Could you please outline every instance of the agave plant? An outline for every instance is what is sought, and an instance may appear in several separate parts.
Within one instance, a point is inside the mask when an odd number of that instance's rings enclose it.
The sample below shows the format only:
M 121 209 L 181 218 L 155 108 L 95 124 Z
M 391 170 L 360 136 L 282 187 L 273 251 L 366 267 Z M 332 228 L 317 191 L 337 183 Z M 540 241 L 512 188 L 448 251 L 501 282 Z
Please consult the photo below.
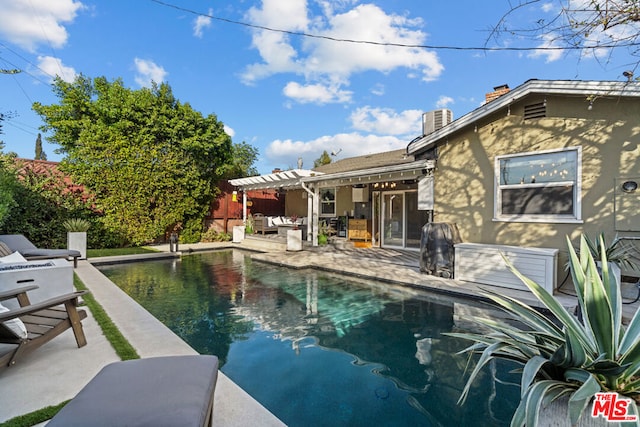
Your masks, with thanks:
M 637 258 L 634 258 L 634 249 L 630 246 L 625 246 L 622 240 L 617 237 L 608 245 L 601 245 L 600 242 L 605 242 L 604 237 L 604 232 L 599 237 L 592 240 L 586 238 L 588 249 L 596 260 L 600 260 L 602 254 L 604 251 L 608 262 L 617 264 L 621 268 L 631 270 L 640 270 L 640 267 L 637 263 Z
M 575 425 L 597 392 L 615 392 L 638 401 L 640 394 L 640 316 L 637 312 L 626 328 L 622 325 L 622 303 L 620 290 L 616 281 L 609 273 L 604 240 L 600 238 L 602 269 L 597 268 L 586 238 L 582 236 L 578 255 L 567 238 L 570 255 L 570 267 L 579 307 L 582 313 L 581 320 L 566 309 L 545 289 L 523 275 L 505 258 L 509 267 L 554 316 L 555 321 L 545 316 L 535 309 L 513 298 L 491 292 L 483 293 L 502 309 L 521 322 L 525 329 L 488 319 L 475 319 L 493 331 L 487 335 L 468 333 L 450 333 L 450 335 L 474 341 L 472 345 L 461 352 L 479 353 L 480 357 L 461 394 L 459 404 L 464 402 L 471 386 L 485 365 L 494 359 L 505 359 L 522 364 L 521 399 L 512 419 L 511 426 L 536 426 L 541 408 L 561 397 L 568 397 L 568 409 L 571 425 Z M 631 405 L 636 414 L 638 405 Z
M 86 232 L 90 227 L 90 222 L 84 219 L 80 218 L 71 218 L 73 219 L 68 219 L 62 223 L 63 227 L 69 232 Z

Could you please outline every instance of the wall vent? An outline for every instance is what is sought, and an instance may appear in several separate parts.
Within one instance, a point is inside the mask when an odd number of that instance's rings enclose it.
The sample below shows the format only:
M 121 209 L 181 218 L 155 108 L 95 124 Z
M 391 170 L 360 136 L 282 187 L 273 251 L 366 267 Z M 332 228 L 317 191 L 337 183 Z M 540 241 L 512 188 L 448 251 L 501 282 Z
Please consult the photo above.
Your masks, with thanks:
M 423 135 L 427 135 L 434 132 L 439 129 L 445 126 L 453 121 L 453 114 L 451 110 L 445 109 L 440 109 L 436 110 L 430 111 L 423 114 Z
M 541 102 L 536 104 L 526 105 L 524 108 L 524 118 L 525 120 L 538 118 L 542 118 L 546 117 L 546 102 Z

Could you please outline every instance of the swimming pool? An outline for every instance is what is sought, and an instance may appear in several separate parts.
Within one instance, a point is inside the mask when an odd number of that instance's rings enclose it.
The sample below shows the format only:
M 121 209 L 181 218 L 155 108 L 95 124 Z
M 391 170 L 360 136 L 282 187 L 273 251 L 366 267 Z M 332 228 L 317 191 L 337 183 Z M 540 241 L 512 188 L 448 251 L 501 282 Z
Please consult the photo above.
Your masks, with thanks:
M 472 327 L 471 318 L 489 308 L 478 303 L 312 270 L 293 270 L 253 261 L 240 251 L 229 250 L 188 255 L 182 258 L 103 266 L 99 267 L 103 273 L 200 353 L 218 355 L 224 373 L 289 426 L 405 426 L 428 425 L 457 426 L 463 425 L 486 426 L 508 425 L 519 398 L 519 376 L 510 372 L 516 366 L 496 363 L 481 376 L 464 407 L 456 404 L 465 382 L 465 368 L 470 369 L 467 355 L 456 355 L 469 343 L 440 334 L 444 332 L 466 330 Z

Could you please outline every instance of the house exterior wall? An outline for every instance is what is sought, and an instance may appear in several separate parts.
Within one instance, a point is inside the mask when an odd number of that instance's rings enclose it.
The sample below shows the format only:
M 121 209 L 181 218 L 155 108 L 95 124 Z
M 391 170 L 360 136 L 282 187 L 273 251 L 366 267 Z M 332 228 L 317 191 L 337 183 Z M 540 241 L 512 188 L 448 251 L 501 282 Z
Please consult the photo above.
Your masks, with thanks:
M 439 144 L 437 166 L 435 173 L 435 203 L 434 222 L 456 222 L 464 241 L 494 244 L 557 248 L 566 253 L 566 235 L 575 240 L 583 232 L 593 237 L 603 231 L 609 241 L 615 237 L 615 178 L 620 177 L 640 177 L 640 100 L 620 99 L 596 99 L 591 110 L 587 108 L 589 104 L 585 97 L 528 96 L 465 130 L 448 137 L 448 141 Z M 582 223 L 494 222 L 494 163 L 496 156 L 562 148 L 582 146 Z M 546 117 L 523 120 L 524 105 L 543 102 L 546 98 Z M 639 236 L 640 227 L 639 223 L 636 231 L 620 233 L 629 236 Z

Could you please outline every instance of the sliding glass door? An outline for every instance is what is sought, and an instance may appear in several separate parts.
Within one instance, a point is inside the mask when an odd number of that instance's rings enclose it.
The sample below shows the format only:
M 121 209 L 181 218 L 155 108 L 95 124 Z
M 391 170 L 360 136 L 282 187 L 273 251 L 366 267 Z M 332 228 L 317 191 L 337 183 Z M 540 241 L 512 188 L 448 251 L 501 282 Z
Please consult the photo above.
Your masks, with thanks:
M 428 222 L 428 211 L 422 211 L 418 210 L 418 195 L 417 191 L 403 191 L 399 192 L 385 192 L 382 196 L 382 216 L 381 242 L 382 246 L 389 247 L 413 249 L 420 249 L 421 228 Z
M 397 247 L 402 248 L 404 245 L 404 192 L 385 192 L 383 195 L 383 210 L 382 217 L 383 221 L 382 234 L 382 245 L 389 247 Z

